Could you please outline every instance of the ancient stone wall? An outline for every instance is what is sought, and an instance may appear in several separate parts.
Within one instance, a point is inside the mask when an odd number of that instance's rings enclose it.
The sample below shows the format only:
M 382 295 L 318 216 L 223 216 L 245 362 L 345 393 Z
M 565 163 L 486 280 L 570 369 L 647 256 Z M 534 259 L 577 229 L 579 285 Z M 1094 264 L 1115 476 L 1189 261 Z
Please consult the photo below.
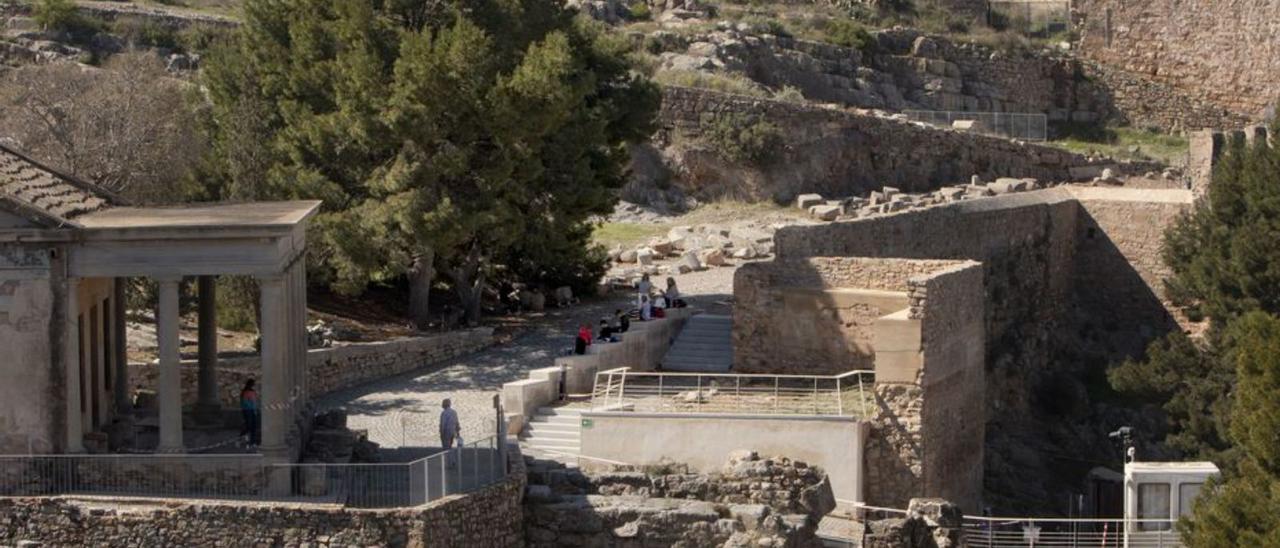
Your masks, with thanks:
M 800 105 L 688 88 L 666 87 L 659 119 L 663 128 L 655 139 L 655 145 L 665 150 L 685 191 L 700 196 L 732 196 L 748 200 L 773 199 L 788 202 L 800 193 L 813 192 L 836 196 L 864 195 L 888 185 L 909 192 L 929 191 L 945 184 L 967 182 L 976 174 L 987 180 L 1005 176 L 1055 181 L 1071 180 L 1071 168 L 1090 164 L 1087 158 L 1058 149 L 927 126 L 896 119 L 829 108 Z M 716 152 L 701 144 L 700 138 L 710 122 L 728 113 L 757 117 L 775 125 L 786 140 L 774 161 L 756 167 L 726 161 Z
M 454 495 L 421 507 L 392 510 L 354 510 L 323 505 L 241 504 L 230 502 L 119 500 L 84 501 L 69 497 L 21 498 L 0 498 L 0 545 L 23 545 L 29 541 L 55 546 L 288 546 L 319 545 L 453 547 L 523 547 L 521 503 L 526 482 L 523 457 L 512 450 L 512 472 L 506 480 L 467 495 Z
M 803 462 L 784 457 L 763 458 L 749 450 L 734 454 L 717 474 L 680 473 L 673 470 L 633 471 L 607 471 L 590 474 L 550 461 L 532 461 L 529 465 L 529 488 L 525 509 L 525 544 L 532 548 L 575 546 L 762 546 L 816 548 L 822 545 L 815 535 L 820 518 L 835 508 L 835 500 L 824 471 Z
M 312 349 L 307 352 L 307 367 L 310 396 L 314 397 L 374 380 L 399 374 L 481 349 L 493 343 L 492 328 L 476 328 L 425 336 L 370 343 L 356 343 L 328 348 Z M 261 378 L 260 359 L 255 357 L 220 359 L 218 370 L 218 385 L 221 401 L 229 406 L 238 404 L 240 390 L 248 378 Z M 130 384 L 149 390 L 155 390 L 159 372 L 155 364 L 130 363 Z M 184 361 L 182 367 L 183 404 L 193 404 L 197 398 L 197 364 L 192 361 Z
M 1063 421 L 1103 420 L 1090 415 L 1090 406 L 1069 407 L 1088 400 L 1085 378 L 1097 378 L 1107 363 L 1141 351 L 1144 343 L 1174 327 L 1174 312 L 1168 309 L 1161 280 L 1168 274 L 1160 259 L 1162 231 L 1191 204 L 1191 191 L 1073 187 L 1060 188 L 958 203 L 909 213 L 780 230 L 775 236 L 779 261 L 796 262 L 811 257 L 869 257 L 969 259 L 983 263 L 985 372 L 984 389 L 961 397 L 971 379 L 943 380 L 936 391 L 930 391 L 927 358 L 923 386 L 876 386 L 886 427 L 875 430 L 868 444 L 868 484 L 888 481 L 890 494 L 914 480 L 931 490 L 925 479 L 934 467 L 962 466 L 971 449 L 958 444 L 937 453 L 944 461 L 919 463 L 921 472 L 914 472 L 908 444 L 923 444 L 922 458 L 927 460 L 937 439 L 946 444 L 951 430 L 970 426 L 955 421 L 977 416 L 976 401 L 984 402 L 986 418 L 986 502 L 1027 504 L 1050 496 L 1053 458 L 1030 457 L 1027 446 L 1060 453 L 1075 445 L 1072 440 L 1104 427 L 1056 428 Z M 944 356 L 964 355 L 963 341 L 973 338 L 961 336 L 937 342 Z M 1081 333 L 1103 350 L 1088 360 L 1081 359 L 1076 344 Z M 928 288 L 921 294 L 909 287 L 911 301 L 964 300 L 963 295 L 944 297 Z M 913 412 L 929 418 L 934 400 L 941 404 L 932 423 L 943 425 L 938 432 L 928 432 L 930 421 L 911 422 Z M 955 329 L 939 329 L 936 333 L 950 337 Z M 1045 431 L 1054 427 L 1057 437 L 1050 440 Z M 956 310 L 973 310 L 972 302 Z M 931 330 L 922 329 L 927 342 Z M 944 475 L 964 474 L 954 469 Z
M 1280 97 L 1280 82 L 1274 77 L 1280 70 L 1280 0 L 1150 0 L 1139 2 L 1123 0 L 1076 0 L 1075 7 L 1079 20 L 1082 54 L 1104 64 L 1163 83 L 1192 99 L 1213 105 L 1237 115 L 1253 118 Z M 1220 127 L 1221 120 L 1187 120 L 1185 128 Z
M 0 347 L 5 355 L 0 360 L 0 372 L 7 381 L 0 383 L 0 454 L 22 454 L 30 452 L 50 452 L 64 445 L 64 434 L 60 429 L 61 421 L 52 419 L 65 416 L 65 397 L 60 344 L 64 327 L 61 322 L 65 315 L 62 310 L 65 288 L 49 250 L 20 245 L 0 245 Z
M 735 315 L 734 332 L 735 370 L 745 373 L 761 372 L 812 375 L 817 374 L 838 375 L 852 370 L 874 368 L 875 351 L 871 343 L 873 327 L 877 318 L 908 307 L 908 279 L 937 269 L 948 261 L 916 261 L 870 258 L 831 258 L 819 257 L 796 261 L 747 264 L 736 274 L 734 291 L 736 308 L 744 313 Z
M 1187 91 L 1149 75 L 1130 72 L 1121 68 L 1097 62 L 1081 63 L 1083 73 L 1106 97 L 1106 108 L 1101 110 L 1103 118 L 1114 123 L 1141 128 L 1153 128 L 1173 132 L 1206 128 L 1234 127 L 1244 124 L 1249 117 L 1229 110 L 1206 100 L 1192 95 Z

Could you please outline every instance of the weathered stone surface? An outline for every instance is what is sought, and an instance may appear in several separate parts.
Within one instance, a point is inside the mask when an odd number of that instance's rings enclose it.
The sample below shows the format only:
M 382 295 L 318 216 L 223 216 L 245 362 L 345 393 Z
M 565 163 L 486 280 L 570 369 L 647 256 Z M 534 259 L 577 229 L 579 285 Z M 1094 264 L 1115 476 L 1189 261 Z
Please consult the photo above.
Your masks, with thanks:
M 814 206 L 823 204 L 825 200 L 820 194 L 802 194 L 796 198 L 796 204 L 797 208 L 807 210 Z
M 809 209 L 810 214 L 815 218 L 825 221 L 834 221 L 840 216 L 843 211 L 842 207 L 838 205 L 816 205 Z

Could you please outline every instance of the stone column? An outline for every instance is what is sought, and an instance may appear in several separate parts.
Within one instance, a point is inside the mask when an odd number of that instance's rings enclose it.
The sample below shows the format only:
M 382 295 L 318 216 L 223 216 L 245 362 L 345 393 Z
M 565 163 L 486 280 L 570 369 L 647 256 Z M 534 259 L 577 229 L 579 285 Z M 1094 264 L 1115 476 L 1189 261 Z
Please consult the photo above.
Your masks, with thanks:
M 221 409 L 217 376 L 217 346 L 216 279 L 212 276 L 198 276 L 198 398 L 195 410 L 197 418 L 205 423 L 221 423 Z
M 179 293 L 180 275 L 155 279 L 159 287 L 159 303 L 156 320 L 156 328 L 159 350 L 159 380 L 157 390 L 157 397 L 159 401 L 159 416 L 160 436 L 157 451 L 165 453 L 179 453 L 184 451 L 180 360 L 179 345 Z
M 81 397 L 80 331 L 78 321 L 79 307 L 78 296 L 79 278 L 67 278 L 66 283 L 67 291 L 63 313 L 63 354 L 65 382 L 65 399 L 66 453 L 79 453 L 84 451 Z
M 291 410 L 288 381 L 288 335 L 285 300 L 287 293 L 285 281 L 281 275 L 259 278 L 261 301 L 261 320 L 260 325 L 262 376 L 261 390 L 262 420 L 262 453 L 269 458 L 282 460 L 288 456 L 287 439 Z
M 126 318 L 128 278 L 118 277 L 114 281 L 111 316 L 113 338 L 112 347 L 114 354 L 111 358 L 115 368 L 115 383 L 113 387 L 113 393 L 117 414 L 127 414 L 132 412 L 127 352 L 127 333 Z

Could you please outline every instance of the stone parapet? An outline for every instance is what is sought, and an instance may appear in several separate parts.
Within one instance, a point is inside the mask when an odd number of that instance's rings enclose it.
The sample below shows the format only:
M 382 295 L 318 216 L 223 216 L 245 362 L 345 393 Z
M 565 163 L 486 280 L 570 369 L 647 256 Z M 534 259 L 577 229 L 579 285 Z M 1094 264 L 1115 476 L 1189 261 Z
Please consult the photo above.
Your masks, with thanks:
M 314 397 L 414 370 L 428 365 L 483 349 L 493 343 L 493 328 L 483 327 L 440 334 L 378 342 L 346 344 L 329 348 L 310 349 L 307 353 L 307 369 L 310 396 Z M 240 390 L 248 378 L 261 379 L 261 362 L 258 356 L 220 359 L 217 372 L 220 401 L 226 405 L 238 405 Z M 130 382 L 136 387 L 155 391 L 159 368 L 154 364 L 130 363 Z M 183 404 L 194 404 L 197 398 L 197 363 L 192 360 L 182 361 Z

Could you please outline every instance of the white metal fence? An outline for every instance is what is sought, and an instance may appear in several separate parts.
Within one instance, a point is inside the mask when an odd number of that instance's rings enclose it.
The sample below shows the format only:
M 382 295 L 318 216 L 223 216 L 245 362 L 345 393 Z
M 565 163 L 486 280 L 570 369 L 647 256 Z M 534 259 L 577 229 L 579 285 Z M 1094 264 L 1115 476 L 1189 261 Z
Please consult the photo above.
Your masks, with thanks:
M 1173 520 L 1081 519 L 985 518 L 966 516 L 964 525 L 965 533 L 965 546 L 973 548 L 1039 547 L 1106 548 L 1178 548 L 1182 545 Z
M 964 128 L 971 132 L 1033 142 L 1047 141 L 1048 127 L 1047 115 L 1039 113 L 1020 113 L 909 110 L 903 113 L 911 120 L 941 127 L 954 128 Z M 969 124 L 957 124 L 963 122 Z
M 987 21 L 990 26 L 1014 30 L 1030 36 L 1047 37 L 1068 31 L 1072 28 L 1071 7 L 1071 0 L 989 0 L 988 4 Z
M 268 464 L 260 455 L 45 455 L 0 456 L 0 496 L 91 495 L 246 500 L 277 502 L 315 502 L 367 508 L 405 507 L 423 504 L 449 495 L 469 492 L 505 479 L 508 469 L 500 438 L 494 436 L 410 462 L 396 463 L 331 464 L 327 463 Z
M 591 410 L 683 414 L 695 413 L 724 414 L 849 416 L 868 417 L 874 412 L 874 372 L 865 370 L 855 371 L 836 376 L 672 373 L 632 371 L 629 367 L 597 372 L 591 403 Z
M 993 517 L 963 516 L 964 546 L 970 548 L 1179 548 L 1183 546 L 1175 527 L 1176 520 L 1162 519 L 1108 519 Z M 869 506 L 856 502 L 840 500 L 841 504 L 849 504 L 855 507 L 859 520 L 866 521 L 904 517 L 908 512 L 904 510 Z M 853 539 L 830 539 L 836 541 Z

